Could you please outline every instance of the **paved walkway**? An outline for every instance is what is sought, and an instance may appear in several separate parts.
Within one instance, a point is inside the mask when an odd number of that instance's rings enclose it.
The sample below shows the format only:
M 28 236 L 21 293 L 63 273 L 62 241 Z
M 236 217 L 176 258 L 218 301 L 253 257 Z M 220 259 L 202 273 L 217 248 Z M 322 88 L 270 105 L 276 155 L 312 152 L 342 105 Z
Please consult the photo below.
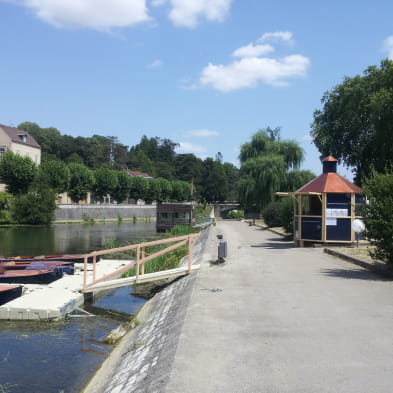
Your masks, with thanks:
M 220 221 L 210 234 L 201 269 L 194 282 L 171 369 L 167 378 L 168 382 L 157 391 L 168 393 L 391 393 L 393 381 L 393 283 L 348 263 L 322 253 L 322 249 L 306 248 L 293 248 L 291 243 L 284 242 L 276 235 L 245 223 Z M 217 258 L 217 234 L 222 234 L 228 243 L 228 257 L 223 265 L 210 264 Z

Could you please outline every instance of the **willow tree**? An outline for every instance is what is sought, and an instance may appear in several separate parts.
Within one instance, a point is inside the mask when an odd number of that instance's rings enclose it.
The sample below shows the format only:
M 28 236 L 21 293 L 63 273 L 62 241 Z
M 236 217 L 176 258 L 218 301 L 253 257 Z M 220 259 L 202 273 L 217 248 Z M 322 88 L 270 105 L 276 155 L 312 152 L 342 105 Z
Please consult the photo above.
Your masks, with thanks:
M 241 169 L 240 170 L 241 180 L 239 184 L 239 199 L 243 206 L 247 209 L 259 211 L 273 200 L 275 192 L 279 191 L 282 184 L 285 184 L 288 171 L 298 168 L 303 159 L 303 150 L 295 141 L 280 140 L 280 128 L 271 129 L 269 127 L 263 130 L 260 130 L 252 136 L 251 141 L 241 145 L 240 154 Z

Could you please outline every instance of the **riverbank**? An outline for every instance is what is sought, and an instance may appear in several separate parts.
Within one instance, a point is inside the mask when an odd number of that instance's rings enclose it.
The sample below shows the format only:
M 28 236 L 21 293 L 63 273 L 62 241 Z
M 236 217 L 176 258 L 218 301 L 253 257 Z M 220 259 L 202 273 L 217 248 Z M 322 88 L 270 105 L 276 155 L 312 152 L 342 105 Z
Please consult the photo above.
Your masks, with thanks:
M 72 222 L 82 222 L 109 221 L 130 220 L 128 221 L 152 220 L 156 219 L 156 205 L 130 205 L 112 204 L 108 205 L 100 204 L 83 204 L 79 205 L 75 204 L 58 204 L 55 213 L 55 223 Z
M 181 331 L 182 321 L 186 312 L 189 299 L 196 276 L 195 272 L 177 280 L 157 294 L 144 305 L 135 317 L 136 327 L 128 332 L 121 340 L 111 354 L 104 362 L 83 391 L 83 393 L 122 392 L 138 392 L 142 393 L 158 391 L 168 375 L 176 348 L 177 341 Z M 210 231 L 213 230 L 209 227 L 204 229 L 194 245 L 193 252 L 193 263 L 198 264 L 206 258 L 205 252 L 207 245 L 211 240 Z M 153 377 L 153 371 L 160 374 L 159 378 Z M 186 258 L 182 263 L 187 263 Z M 124 388 L 125 384 L 129 388 Z

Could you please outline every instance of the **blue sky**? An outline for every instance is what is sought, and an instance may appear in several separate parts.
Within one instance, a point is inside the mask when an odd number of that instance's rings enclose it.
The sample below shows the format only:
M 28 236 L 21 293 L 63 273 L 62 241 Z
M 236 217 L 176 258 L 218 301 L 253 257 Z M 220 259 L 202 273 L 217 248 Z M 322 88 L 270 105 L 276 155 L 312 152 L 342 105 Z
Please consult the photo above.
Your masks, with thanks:
M 385 0 L 357 0 L 318 2 L 307 1 L 261 0 L 0 0 L 0 123 L 15 126 L 24 121 L 34 121 L 42 127 L 56 126 L 63 134 L 87 136 L 95 134 L 118 137 L 121 143 L 130 146 L 139 142 L 142 135 L 166 137 L 181 144 L 177 152 L 191 152 L 202 158 L 221 152 L 225 161 L 237 164 L 239 146 L 248 140 L 260 128 L 281 127 L 281 138 L 298 141 L 305 150 L 305 160 L 302 167 L 320 174 L 319 154 L 309 137 L 314 110 L 321 107 L 320 101 L 324 92 L 341 83 L 344 77 L 360 74 L 370 65 L 378 65 L 383 58 L 393 58 L 393 2 Z

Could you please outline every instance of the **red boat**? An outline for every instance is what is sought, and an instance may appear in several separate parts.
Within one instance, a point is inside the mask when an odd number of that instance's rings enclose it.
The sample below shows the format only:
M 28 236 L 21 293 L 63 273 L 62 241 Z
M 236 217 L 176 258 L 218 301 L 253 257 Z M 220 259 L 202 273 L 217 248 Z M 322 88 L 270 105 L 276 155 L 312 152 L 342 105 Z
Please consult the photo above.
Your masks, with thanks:
M 5 257 L 0 257 L 0 262 L 9 262 L 13 261 L 23 263 L 29 261 L 38 261 L 53 260 L 66 262 L 83 263 L 84 261 L 84 254 L 61 254 L 59 255 L 51 255 L 31 256 L 27 256 Z M 88 263 L 93 263 L 93 257 L 88 257 Z M 100 259 L 100 256 L 96 256 L 97 263 Z
M 23 288 L 21 285 L 0 285 L 0 306 L 4 304 L 21 296 Z
M 62 277 L 63 275 L 63 271 L 57 268 L 51 269 L 47 268 L 43 269 L 27 270 L 28 269 L 20 270 L 7 270 L 6 271 L 4 267 L 0 267 L 0 283 L 9 283 L 32 284 L 48 284 Z
M 0 262 L 3 267 L 7 270 L 21 270 L 26 269 L 31 270 L 31 269 L 35 270 L 39 269 L 46 268 L 50 269 L 55 268 L 61 269 L 64 273 L 74 275 L 74 262 L 56 261 L 43 261 L 39 260 L 27 261 L 23 261 L 14 261 Z

